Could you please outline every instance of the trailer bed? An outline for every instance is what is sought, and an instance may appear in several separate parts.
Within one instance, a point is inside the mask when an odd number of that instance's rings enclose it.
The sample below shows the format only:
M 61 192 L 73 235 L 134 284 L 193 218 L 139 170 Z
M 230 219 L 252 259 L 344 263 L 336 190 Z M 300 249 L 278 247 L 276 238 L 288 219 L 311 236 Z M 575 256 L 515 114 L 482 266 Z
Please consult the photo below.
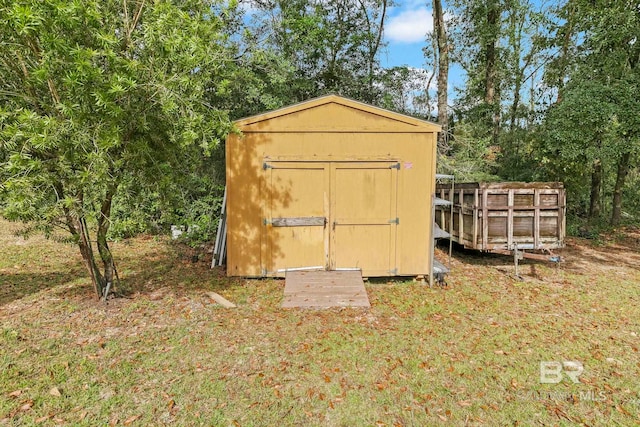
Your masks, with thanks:
M 563 184 L 559 182 L 508 182 L 486 183 L 456 183 L 452 190 L 451 185 L 439 184 L 436 189 L 436 196 L 441 199 L 452 201 L 451 205 L 443 204 L 436 206 L 436 223 L 445 231 L 451 235 L 452 240 L 468 248 L 482 251 L 527 250 L 549 250 L 563 247 L 566 231 L 565 213 L 566 209 L 566 198 Z

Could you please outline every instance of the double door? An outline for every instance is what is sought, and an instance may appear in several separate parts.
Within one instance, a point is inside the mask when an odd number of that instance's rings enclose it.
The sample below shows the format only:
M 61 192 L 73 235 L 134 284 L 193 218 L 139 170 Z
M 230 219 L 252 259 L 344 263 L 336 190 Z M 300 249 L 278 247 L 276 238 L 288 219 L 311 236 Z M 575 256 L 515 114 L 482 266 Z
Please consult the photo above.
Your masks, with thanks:
M 281 276 L 286 269 L 305 268 L 321 268 L 329 270 L 360 268 L 365 276 L 387 276 L 396 274 L 396 240 L 399 221 L 397 211 L 397 196 L 399 163 L 390 161 L 336 162 L 317 162 L 269 161 L 264 164 L 266 176 L 263 239 L 263 270 L 269 275 Z

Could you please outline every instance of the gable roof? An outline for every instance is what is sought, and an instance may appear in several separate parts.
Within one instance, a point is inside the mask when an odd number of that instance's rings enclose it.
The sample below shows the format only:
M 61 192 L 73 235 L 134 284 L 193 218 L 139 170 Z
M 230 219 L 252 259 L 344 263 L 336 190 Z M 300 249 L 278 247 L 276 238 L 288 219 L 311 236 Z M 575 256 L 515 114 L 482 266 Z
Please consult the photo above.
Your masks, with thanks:
M 437 124 L 387 110 L 350 99 L 335 95 L 327 95 L 269 112 L 238 120 L 233 123 L 243 132 L 398 132 L 431 133 L 440 131 L 441 127 Z

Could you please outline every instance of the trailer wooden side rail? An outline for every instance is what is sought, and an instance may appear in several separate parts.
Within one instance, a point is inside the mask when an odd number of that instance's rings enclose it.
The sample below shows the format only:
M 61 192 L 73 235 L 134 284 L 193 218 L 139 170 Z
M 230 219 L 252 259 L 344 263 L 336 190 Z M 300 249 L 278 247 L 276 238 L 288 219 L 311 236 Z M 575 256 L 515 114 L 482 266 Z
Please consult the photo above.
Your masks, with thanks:
M 497 253 L 518 250 L 529 250 L 548 251 L 563 247 L 566 232 L 565 215 L 566 206 L 565 191 L 562 183 L 556 182 L 499 182 L 497 183 L 456 183 L 453 189 L 446 185 L 438 185 L 436 189 L 437 196 L 446 200 L 453 200 L 453 206 L 436 206 L 436 222 L 442 229 L 450 234 L 452 239 L 466 248 Z

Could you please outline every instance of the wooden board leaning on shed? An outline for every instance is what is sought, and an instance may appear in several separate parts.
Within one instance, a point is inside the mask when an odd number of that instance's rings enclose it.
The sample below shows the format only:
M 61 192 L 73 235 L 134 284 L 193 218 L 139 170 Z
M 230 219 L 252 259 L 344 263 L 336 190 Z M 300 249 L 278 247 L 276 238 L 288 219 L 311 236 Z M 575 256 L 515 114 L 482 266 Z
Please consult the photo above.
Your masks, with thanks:
M 517 244 L 517 249 L 538 250 L 549 250 L 563 247 L 565 235 L 565 191 L 561 182 L 499 182 L 495 183 L 456 183 L 453 192 L 453 207 L 441 206 L 437 208 L 436 221 L 441 228 L 451 234 L 453 240 L 467 248 L 484 251 L 496 251 L 513 250 Z M 451 187 L 447 185 L 438 185 L 436 191 L 437 197 L 451 201 Z M 453 225 L 451 222 L 449 209 L 453 209 Z

